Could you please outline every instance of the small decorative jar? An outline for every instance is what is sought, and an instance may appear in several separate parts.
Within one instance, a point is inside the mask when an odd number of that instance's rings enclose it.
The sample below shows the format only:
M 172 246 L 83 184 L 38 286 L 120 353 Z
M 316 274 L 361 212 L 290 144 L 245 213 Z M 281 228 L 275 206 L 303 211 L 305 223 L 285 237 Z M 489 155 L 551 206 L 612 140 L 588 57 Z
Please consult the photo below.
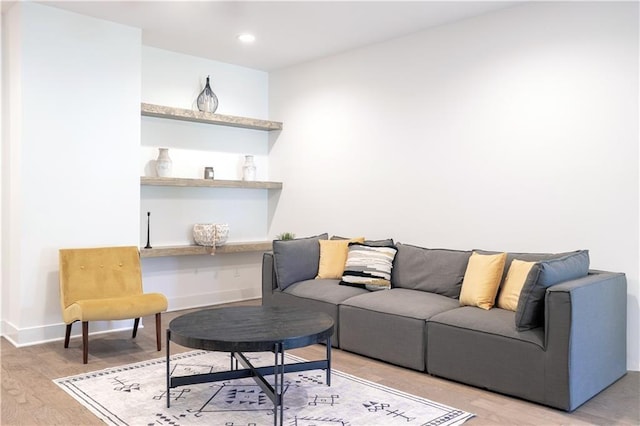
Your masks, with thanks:
M 256 177 L 256 167 L 254 163 L 254 159 L 253 155 L 245 155 L 245 161 L 243 167 L 243 181 L 255 181 Z
M 156 162 L 156 172 L 159 177 L 170 177 L 172 174 L 172 161 L 170 157 L 169 158 L 168 148 L 159 148 L 159 153 Z

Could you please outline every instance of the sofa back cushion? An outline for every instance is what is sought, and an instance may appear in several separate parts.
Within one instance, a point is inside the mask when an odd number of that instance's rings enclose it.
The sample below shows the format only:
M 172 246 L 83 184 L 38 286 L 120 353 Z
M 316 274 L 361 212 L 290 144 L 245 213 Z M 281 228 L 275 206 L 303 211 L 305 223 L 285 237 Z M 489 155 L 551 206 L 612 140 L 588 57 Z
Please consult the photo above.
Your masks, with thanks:
M 391 238 L 387 238 L 389 239 L 373 240 L 365 240 L 363 243 L 368 246 L 381 247 L 388 247 L 395 246 L 394 240 Z M 331 240 L 347 240 L 352 239 L 347 237 L 333 235 L 330 239 Z
M 561 258 L 576 253 L 576 252 L 548 253 L 530 253 L 508 252 L 502 279 L 501 285 L 505 284 L 506 276 L 514 259 L 527 262 L 537 262 Z M 497 254 L 501 252 L 476 249 L 473 251 L 482 254 Z
M 392 286 L 400 288 L 413 289 L 430 292 L 454 298 L 459 298 L 461 288 L 468 262 L 472 252 L 443 249 L 430 249 L 399 243 L 396 246 L 398 250 L 392 271 Z
M 325 233 L 320 235 L 306 238 L 302 238 L 290 240 L 274 240 L 273 245 L 274 259 L 276 276 L 279 290 L 283 290 L 293 283 L 305 280 L 313 279 L 318 275 L 320 251 L 319 240 L 327 240 L 329 234 Z
M 577 279 L 588 275 L 590 261 L 588 250 L 580 250 L 558 258 L 550 259 L 539 262 L 539 271 L 537 280 L 527 280 L 524 285 L 521 291 L 515 318 L 517 331 L 523 331 L 542 326 L 544 323 L 544 305 L 546 289 L 551 286 L 565 281 Z

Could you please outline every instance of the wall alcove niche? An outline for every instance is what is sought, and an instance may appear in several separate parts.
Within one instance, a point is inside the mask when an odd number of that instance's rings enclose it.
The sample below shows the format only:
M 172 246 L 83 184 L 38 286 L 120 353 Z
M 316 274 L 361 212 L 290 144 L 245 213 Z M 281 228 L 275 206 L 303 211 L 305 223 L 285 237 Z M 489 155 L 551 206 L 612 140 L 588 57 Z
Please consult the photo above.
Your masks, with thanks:
M 186 211 L 191 208 L 187 206 L 183 210 L 175 206 L 175 202 L 186 201 L 196 198 L 205 200 L 224 199 L 235 207 L 242 202 L 242 198 L 261 197 L 260 192 L 282 189 L 283 183 L 262 180 L 250 181 L 231 179 L 217 179 L 217 173 L 215 179 L 210 179 L 187 177 L 171 177 L 141 176 L 141 211 L 145 217 L 142 233 L 145 237 L 141 241 L 141 257 L 184 256 L 210 254 L 211 248 L 181 242 L 190 239 L 191 226 L 196 223 Z M 177 146 L 189 138 L 190 126 L 220 126 L 234 128 L 238 131 L 261 132 L 280 131 L 283 123 L 278 122 L 244 117 L 209 113 L 178 108 L 142 103 L 141 112 L 142 117 L 151 117 L 172 123 L 171 132 L 175 132 Z M 171 218 L 163 218 L 160 227 L 167 227 L 168 222 L 176 226 L 179 241 L 166 242 L 167 236 L 161 234 L 157 239 L 156 213 L 151 209 L 151 249 L 143 248 L 146 242 L 146 212 L 153 203 L 149 200 L 165 198 L 171 199 L 172 209 Z M 231 224 L 232 239 L 224 245 L 215 249 L 215 254 L 269 251 L 273 247 L 269 239 L 245 241 L 241 236 L 239 241 L 234 241 L 234 236 L 239 230 Z M 227 147 L 227 156 L 242 156 L 244 147 L 231 148 Z M 248 206 L 245 214 L 262 214 Z M 184 176 L 186 172 L 174 169 L 173 175 Z M 214 150 L 217 141 L 212 139 L 211 144 Z M 235 211 L 230 217 L 239 216 Z M 176 240 L 175 234 L 169 240 Z M 199 166 L 193 170 L 203 170 Z M 219 212 L 218 217 L 225 216 Z M 224 220 L 215 219 L 219 223 Z M 192 169 L 188 174 L 193 175 Z M 243 195 L 236 192 L 242 191 Z

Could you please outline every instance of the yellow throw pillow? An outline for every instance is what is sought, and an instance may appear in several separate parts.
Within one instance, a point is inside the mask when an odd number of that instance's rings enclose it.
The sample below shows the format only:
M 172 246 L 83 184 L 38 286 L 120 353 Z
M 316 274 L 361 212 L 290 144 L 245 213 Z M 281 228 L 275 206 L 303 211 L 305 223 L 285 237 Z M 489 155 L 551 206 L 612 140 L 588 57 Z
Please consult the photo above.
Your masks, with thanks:
M 521 291 L 526 281 L 528 276 L 536 262 L 528 262 L 514 259 L 510 266 L 504 283 L 500 291 L 497 302 L 497 306 L 500 308 L 516 312 Z
M 518 308 L 518 300 L 520 300 L 520 292 L 531 271 L 531 268 L 537 263 L 533 262 L 527 262 L 516 259 L 512 259 L 510 268 L 504 281 L 504 284 L 500 290 L 500 294 L 498 297 L 498 308 L 506 309 L 515 312 Z
M 351 242 L 355 242 L 364 243 L 364 237 L 359 237 L 359 238 L 340 240 L 319 240 L 320 246 L 320 257 L 318 274 L 315 279 L 341 279 L 343 274 L 348 252 L 348 244 Z
M 502 277 L 507 254 L 503 253 L 494 255 L 481 255 L 475 252 L 470 257 L 464 277 L 460 297 L 460 306 L 476 306 L 487 310 L 493 307 L 495 299 L 500 283 Z

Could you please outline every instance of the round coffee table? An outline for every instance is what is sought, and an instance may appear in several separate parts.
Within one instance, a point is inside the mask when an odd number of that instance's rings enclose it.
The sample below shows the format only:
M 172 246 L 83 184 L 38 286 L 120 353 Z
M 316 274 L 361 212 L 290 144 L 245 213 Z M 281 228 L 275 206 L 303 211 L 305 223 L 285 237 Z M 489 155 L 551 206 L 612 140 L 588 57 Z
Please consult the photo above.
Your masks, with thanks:
M 180 316 L 171 321 L 167 330 L 167 407 L 171 406 L 169 389 L 184 385 L 252 377 L 274 404 L 274 424 L 283 424 L 284 373 L 321 369 L 326 370 L 326 382 L 330 387 L 331 351 L 331 336 L 334 330 L 333 319 L 325 313 L 285 307 L 242 306 L 201 310 Z M 229 352 L 231 361 L 230 370 L 226 371 L 177 377 L 170 377 L 170 341 L 183 346 L 202 350 Z M 326 359 L 288 364 L 284 364 L 284 350 L 302 347 L 326 341 Z M 268 352 L 274 352 L 274 366 L 254 367 L 241 352 Z M 265 375 L 274 375 L 274 386 L 265 379 Z M 238 369 L 238 361 L 243 365 L 244 369 Z

